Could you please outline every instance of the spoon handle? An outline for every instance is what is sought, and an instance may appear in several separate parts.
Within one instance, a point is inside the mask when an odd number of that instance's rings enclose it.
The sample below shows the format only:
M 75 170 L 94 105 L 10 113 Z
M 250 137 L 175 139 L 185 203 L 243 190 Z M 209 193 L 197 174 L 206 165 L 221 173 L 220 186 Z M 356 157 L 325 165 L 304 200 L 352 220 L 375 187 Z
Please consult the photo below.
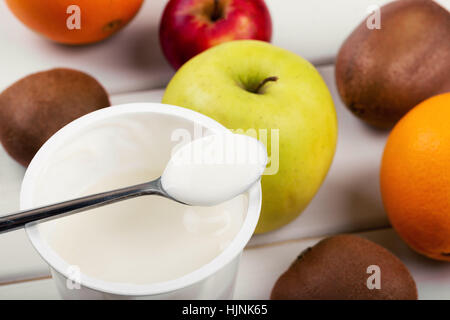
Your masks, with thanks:
M 99 207 L 121 201 L 141 196 L 154 194 L 170 198 L 162 188 L 160 178 L 153 181 L 137 185 L 87 196 L 76 199 L 32 209 L 26 210 L 0 217 L 0 234 L 9 231 L 15 230 L 25 226 L 26 224 L 39 221 L 42 222 Z

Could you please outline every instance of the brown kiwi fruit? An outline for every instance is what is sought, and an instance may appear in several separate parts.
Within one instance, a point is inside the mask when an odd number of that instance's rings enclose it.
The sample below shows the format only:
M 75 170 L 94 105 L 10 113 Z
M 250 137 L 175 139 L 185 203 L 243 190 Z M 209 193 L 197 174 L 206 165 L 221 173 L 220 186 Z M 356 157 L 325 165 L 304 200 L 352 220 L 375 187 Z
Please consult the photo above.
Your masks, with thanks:
M 108 95 L 104 88 L 92 77 L 82 72 L 69 69 L 58 68 L 32 74 L 16 82 L 1 93 L 0 98 L 0 140 L 9 155 L 22 165 L 27 166 L 41 146 L 57 131 L 70 122 L 88 113 L 104 107 L 110 106 Z
M 450 91 L 450 12 L 431 0 L 398 0 L 381 7 L 380 13 L 381 29 L 369 29 L 364 21 L 354 30 L 341 47 L 336 60 L 336 78 L 338 90 L 345 105 L 357 116 L 372 125 L 381 128 L 390 128 L 406 113 L 420 102 L 434 95 Z
M 382 300 L 388 299 L 403 300 L 414 300 L 418 298 L 416 284 L 408 270 L 400 260 L 384 248 L 368 240 L 352 235 L 339 235 L 322 240 L 313 247 L 304 251 L 283 275 L 277 281 L 271 293 L 271 299 L 300 300 Z M 369 279 L 374 273 L 367 270 L 372 265 L 379 266 L 380 288 L 369 289 L 367 284 Z

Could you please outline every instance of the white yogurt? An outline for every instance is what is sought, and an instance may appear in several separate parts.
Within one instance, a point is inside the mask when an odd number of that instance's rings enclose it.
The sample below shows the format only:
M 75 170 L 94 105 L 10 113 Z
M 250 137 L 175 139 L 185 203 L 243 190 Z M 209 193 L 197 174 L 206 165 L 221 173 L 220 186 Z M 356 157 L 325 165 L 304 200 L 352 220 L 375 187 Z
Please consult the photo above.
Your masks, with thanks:
M 172 280 L 194 271 L 212 260 L 226 248 L 239 231 L 243 222 L 247 196 L 241 195 L 231 200 L 214 207 L 199 207 L 187 206 L 168 199 L 156 196 L 149 196 L 132 199 L 60 219 L 55 220 L 53 229 L 48 240 L 53 249 L 68 263 L 78 267 L 82 273 L 106 281 L 139 284 L 146 284 Z M 101 181 L 86 192 L 94 193 L 120 186 L 141 182 L 143 177 L 149 176 L 149 171 L 138 170 L 133 172 L 126 172 Z
M 233 198 L 249 189 L 253 184 L 259 180 L 265 169 L 267 162 L 267 154 L 265 146 L 256 139 L 244 135 L 232 134 L 212 135 L 195 140 L 177 150 L 171 158 L 162 176 L 162 187 L 172 197 L 184 203 L 194 205 L 209 206 L 217 204 Z
M 241 229 L 247 210 L 248 200 L 246 195 L 242 194 L 218 205 L 210 207 L 187 206 L 158 196 L 147 196 L 129 200 L 40 224 L 39 228 L 42 235 L 57 254 L 70 265 L 77 266 L 83 275 L 106 281 L 120 283 L 147 284 L 176 279 L 200 268 L 223 252 Z M 173 147 L 180 143 L 170 140 L 175 127 L 193 131 L 190 123 L 171 119 L 171 127 L 162 115 L 157 120 L 140 115 L 129 115 L 97 123 L 61 146 L 41 170 L 37 178 L 34 200 L 34 207 L 85 195 L 145 182 L 160 177 L 170 158 Z M 243 188 L 254 178 L 241 171 L 245 182 L 236 185 Z M 179 167 L 174 166 L 169 182 L 176 176 Z M 208 183 L 207 175 L 202 178 L 201 187 Z M 191 198 L 196 199 L 201 191 L 197 190 Z M 206 197 L 211 201 L 212 196 L 208 193 Z M 210 192 L 220 192 L 220 188 Z M 198 175 L 192 170 L 192 176 Z M 226 191 L 227 196 L 233 192 Z M 233 171 L 226 171 L 234 175 Z M 186 175 L 178 177 L 183 179 Z

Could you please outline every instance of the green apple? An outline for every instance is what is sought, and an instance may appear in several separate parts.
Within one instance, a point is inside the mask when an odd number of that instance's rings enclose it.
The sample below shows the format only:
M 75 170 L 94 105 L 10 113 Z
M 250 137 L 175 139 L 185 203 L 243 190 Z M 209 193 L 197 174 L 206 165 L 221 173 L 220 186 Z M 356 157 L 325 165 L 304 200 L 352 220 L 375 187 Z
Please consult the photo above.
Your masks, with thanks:
M 255 233 L 271 231 L 288 223 L 297 217 L 305 208 L 318 190 L 325 177 L 334 156 L 337 136 L 337 120 L 332 98 L 326 85 L 317 70 L 307 61 L 295 54 L 267 43 L 253 40 L 239 40 L 221 44 L 198 55 L 182 66 L 169 83 L 163 98 L 163 103 L 186 107 L 202 113 L 216 120 L 230 129 L 278 130 L 279 140 L 275 141 L 272 136 L 268 139 L 267 148 L 272 163 L 277 170 L 276 174 L 264 175 L 262 179 L 263 202 L 261 216 Z

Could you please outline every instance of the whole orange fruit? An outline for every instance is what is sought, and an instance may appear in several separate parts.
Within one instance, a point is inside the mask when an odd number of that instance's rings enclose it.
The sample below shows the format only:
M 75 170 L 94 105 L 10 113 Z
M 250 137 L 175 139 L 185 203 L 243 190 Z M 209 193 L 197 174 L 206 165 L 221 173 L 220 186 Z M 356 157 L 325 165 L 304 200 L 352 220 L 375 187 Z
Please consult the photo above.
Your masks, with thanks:
M 135 15 L 141 6 L 143 0 L 25 0 L 5 0 L 10 9 L 19 20 L 33 30 L 56 42 L 67 44 L 84 44 L 96 42 L 104 39 L 115 33 L 127 24 Z
M 428 99 L 419 104 L 403 117 L 394 128 L 389 137 L 384 152 L 381 167 L 381 191 L 384 205 L 391 223 L 400 236 L 404 239 L 407 244 L 418 252 L 434 259 L 450 261 L 450 93 L 445 93 Z

